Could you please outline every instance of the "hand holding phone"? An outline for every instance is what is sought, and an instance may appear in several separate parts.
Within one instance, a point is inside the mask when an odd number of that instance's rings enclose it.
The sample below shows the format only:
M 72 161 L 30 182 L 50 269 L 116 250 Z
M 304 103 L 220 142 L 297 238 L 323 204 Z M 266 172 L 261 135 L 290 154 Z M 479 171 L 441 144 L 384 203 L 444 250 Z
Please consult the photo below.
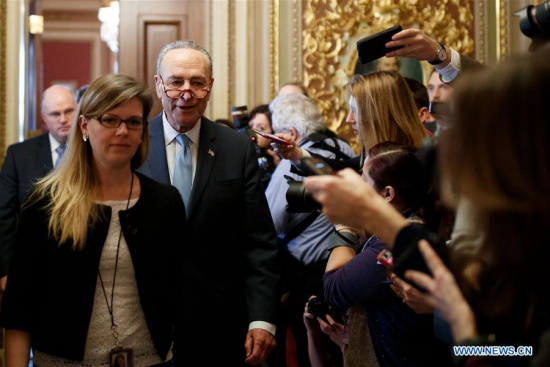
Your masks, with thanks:
M 292 145 L 292 143 L 277 136 L 273 134 L 267 133 L 267 132 L 252 128 L 251 130 L 259 135 L 272 141 L 283 145 Z
M 382 57 L 389 52 L 402 48 L 404 46 L 400 46 L 391 48 L 386 48 L 385 44 L 391 40 L 393 35 L 401 31 L 402 27 L 398 25 L 361 39 L 357 43 L 357 48 L 359 60 L 362 65 Z
M 377 256 L 377 260 L 383 266 L 387 269 L 392 269 L 393 265 L 393 257 L 392 252 L 386 249 L 383 249 Z

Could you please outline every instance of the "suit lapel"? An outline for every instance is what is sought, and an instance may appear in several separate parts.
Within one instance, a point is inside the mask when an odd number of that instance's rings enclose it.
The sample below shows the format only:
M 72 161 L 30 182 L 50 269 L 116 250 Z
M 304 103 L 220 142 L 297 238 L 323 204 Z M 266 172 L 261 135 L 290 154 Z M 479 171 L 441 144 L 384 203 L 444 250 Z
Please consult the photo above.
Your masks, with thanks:
M 142 172 L 159 182 L 166 184 L 170 184 L 170 180 L 167 162 L 162 119 L 162 111 L 161 114 L 151 120 L 149 129 L 150 135 L 150 148 L 145 169 L 150 171 L 148 172 Z
M 190 216 L 200 199 L 205 188 L 208 183 L 213 168 L 217 153 L 215 144 L 216 136 L 215 132 L 211 125 L 215 124 L 203 116 L 201 124 L 201 128 L 199 140 L 199 144 L 197 165 L 188 209 L 187 210 L 187 216 Z
M 36 139 L 29 140 L 29 150 L 25 154 L 24 159 L 21 166 L 19 194 L 20 203 L 22 203 L 31 190 L 36 181 L 48 174 L 53 168 L 51 148 L 49 137 L 49 132 L 41 135 Z
M 41 134 L 41 138 L 37 147 L 37 157 L 36 161 L 41 172 L 47 173 L 53 169 L 54 165 L 53 165 L 51 148 L 49 138 L 49 133 L 46 133 L 42 135 Z

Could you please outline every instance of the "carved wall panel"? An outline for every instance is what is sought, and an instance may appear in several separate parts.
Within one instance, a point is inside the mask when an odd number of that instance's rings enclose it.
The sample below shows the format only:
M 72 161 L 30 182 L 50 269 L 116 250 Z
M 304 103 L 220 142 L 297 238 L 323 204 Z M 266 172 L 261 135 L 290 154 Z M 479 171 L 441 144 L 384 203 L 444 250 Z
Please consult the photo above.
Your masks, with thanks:
M 303 0 L 302 26 L 302 43 L 303 80 L 311 95 L 318 103 L 326 119 L 328 127 L 350 138 L 352 133 L 344 123 L 347 111 L 347 97 L 346 86 L 353 74 L 357 59 L 355 44 L 358 39 L 398 24 L 406 28 L 420 28 L 428 34 L 460 52 L 470 56 L 474 51 L 474 22 L 473 1 L 455 0 L 432 1 L 428 0 L 358 0 L 354 1 L 338 0 Z

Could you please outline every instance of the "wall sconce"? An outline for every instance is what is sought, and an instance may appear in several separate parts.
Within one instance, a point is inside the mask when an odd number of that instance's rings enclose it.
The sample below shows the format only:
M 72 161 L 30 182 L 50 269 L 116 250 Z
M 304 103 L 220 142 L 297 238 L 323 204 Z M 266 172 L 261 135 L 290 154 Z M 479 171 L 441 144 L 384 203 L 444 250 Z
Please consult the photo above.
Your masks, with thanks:
M 30 15 L 29 18 L 29 30 L 30 34 L 36 35 L 37 34 L 42 34 L 44 31 L 44 20 L 43 16 L 39 15 Z
M 100 36 L 103 41 L 107 43 L 111 51 L 115 53 L 119 51 L 118 39 L 119 31 L 119 16 L 120 12 L 119 7 L 119 1 L 111 1 L 109 7 L 103 7 L 99 9 L 98 15 L 98 19 L 102 22 L 100 32 Z

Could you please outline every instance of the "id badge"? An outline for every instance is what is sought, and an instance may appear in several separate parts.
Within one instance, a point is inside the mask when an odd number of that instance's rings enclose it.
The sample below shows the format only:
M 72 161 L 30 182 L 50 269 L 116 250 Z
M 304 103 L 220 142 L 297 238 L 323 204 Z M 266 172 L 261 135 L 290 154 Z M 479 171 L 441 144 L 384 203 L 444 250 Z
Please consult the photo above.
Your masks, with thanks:
M 126 348 L 118 347 L 111 350 L 109 355 L 110 367 L 133 367 L 133 352 L 131 348 Z

